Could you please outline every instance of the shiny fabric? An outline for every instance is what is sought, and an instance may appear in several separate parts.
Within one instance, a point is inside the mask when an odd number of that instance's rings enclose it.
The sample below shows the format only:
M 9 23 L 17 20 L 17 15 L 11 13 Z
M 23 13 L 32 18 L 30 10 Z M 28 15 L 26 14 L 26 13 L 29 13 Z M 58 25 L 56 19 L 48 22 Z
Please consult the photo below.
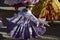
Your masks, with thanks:
M 41 25 L 37 26 L 37 22 L 39 22 L 37 18 L 33 15 L 31 11 L 25 8 L 26 9 L 24 9 L 19 12 L 17 12 L 19 13 L 10 18 L 6 18 L 8 22 L 7 28 L 7 32 L 11 37 L 16 38 L 20 38 L 26 40 L 30 38 L 36 38 L 38 36 L 43 35 L 46 31 L 46 27 L 43 25 Z
M 10 5 L 15 5 L 16 3 L 16 5 L 20 3 L 25 4 L 28 2 L 30 2 L 34 4 L 37 4 L 35 3 L 39 2 L 39 0 L 5 0 L 4 3 Z

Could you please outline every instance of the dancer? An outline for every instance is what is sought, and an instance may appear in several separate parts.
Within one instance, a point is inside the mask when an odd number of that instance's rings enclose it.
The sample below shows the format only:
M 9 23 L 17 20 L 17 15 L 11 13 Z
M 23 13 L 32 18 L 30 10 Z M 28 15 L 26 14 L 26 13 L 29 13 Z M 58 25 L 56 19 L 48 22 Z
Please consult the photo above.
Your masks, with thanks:
M 34 16 L 31 11 L 35 3 L 35 0 L 34 3 L 30 2 L 27 2 L 25 6 L 27 8 L 25 8 L 19 12 L 17 12 L 19 13 L 10 18 L 5 18 L 8 20 L 7 31 L 8 35 L 9 35 L 13 38 L 20 38 L 24 40 L 28 40 L 30 38 L 36 38 L 36 37 L 41 35 L 45 33 L 46 29 L 47 28 L 43 25 L 45 25 L 49 26 L 45 20 L 46 19 L 39 19 Z M 36 0 L 36 1 L 37 1 L 38 0 Z
M 41 12 L 42 13 L 38 16 L 41 18 L 47 18 L 45 19 L 52 22 L 58 19 L 57 13 L 54 9 L 52 5 L 52 0 L 47 0 L 48 2 L 47 1 L 46 5 Z

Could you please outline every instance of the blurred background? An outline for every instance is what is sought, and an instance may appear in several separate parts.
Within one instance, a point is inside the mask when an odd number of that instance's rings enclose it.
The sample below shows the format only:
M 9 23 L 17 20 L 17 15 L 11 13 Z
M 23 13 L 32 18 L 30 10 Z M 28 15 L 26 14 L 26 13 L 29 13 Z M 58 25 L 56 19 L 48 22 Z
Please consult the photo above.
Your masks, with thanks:
M 59 32 L 60 28 L 60 0 L 40 0 L 39 3 L 36 4 L 35 7 L 34 6 L 32 11 L 35 16 L 35 17 L 40 18 L 46 18 L 46 21 L 48 21 L 50 26 L 51 27 L 46 27 L 47 29 L 46 33 L 40 37 L 39 37 L 36 39 L 34 40 L 60 40 L 60 30 Z M 12 17 L 14 14 L 19 13 L 17 12 L 25 7 L 19 7 L 18 11 L 16 11 L 14 7 L 4 4 L 4 0 L 0 0 L 0 16 L 3 20 L 2 19 L 3 23 L 4 26 L 1 28 L 0 29 L 1 38 L 0 39 L 3 40 L 8 40 L 8 39 L 12 40 L 16 40 L 18 39 L 13 39 L 9 36 L 6 34 L 6 29 L 5 31 L 7 23 L 6 18 L 7 17 Z M 32 38 L 31 40 L 33 40 Z

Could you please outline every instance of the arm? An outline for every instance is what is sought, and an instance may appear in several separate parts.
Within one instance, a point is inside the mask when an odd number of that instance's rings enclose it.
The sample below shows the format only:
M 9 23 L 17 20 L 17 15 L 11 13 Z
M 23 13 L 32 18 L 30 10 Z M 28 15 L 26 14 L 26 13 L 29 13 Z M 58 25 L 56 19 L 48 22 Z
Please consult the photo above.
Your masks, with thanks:
M 50 26 L 47 21 L 44 21 L 47 19 L 39 19 L 41 18 L 38 19 L 33 15 L 32 14 L 30 19 L 37 24 L 37 28 L 38 27 L 40 23 L 46 25 L 46 26 Z
M 23 16 L 32 21 L 36 24 L 37 24 L 38 20 L 31 12 L 32 11 L 27 11 L 25 12 L 24 12 Z
M 44 21 L 47 19 L 40 19 L 39 17 L 38 21 L 39 19 L 39 22 L 47 26 L 50 26 L 47 21 Z

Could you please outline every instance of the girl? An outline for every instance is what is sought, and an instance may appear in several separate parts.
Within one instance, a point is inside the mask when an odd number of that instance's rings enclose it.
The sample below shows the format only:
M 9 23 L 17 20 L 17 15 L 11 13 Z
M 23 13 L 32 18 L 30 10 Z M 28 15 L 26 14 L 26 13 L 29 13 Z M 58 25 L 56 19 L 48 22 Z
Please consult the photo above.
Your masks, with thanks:
M 34 37 L 32 38 L 36 38 L 36 37 L 41 35 L 45 33 L 46 29 L 47 28 L 43 25 L 48 25 L 46 21 L 42 19 L 38 19 L 33 15 L 31 11 L 34 5 L 32 5 L 36 3 L 34 2 L 27 2 L 25 6 L 27 8 L 25 8 L 19 12 L 17 12 L 19 13 L 10 18 L 5 18 L 8 20 L 7 31 L 7 32 L 11 37 L 16 38 L 20 38 L 24 40 L 29 40 L 27 39 Z M 36 1 L 37 1 L 38 0 L 36 0 Z

